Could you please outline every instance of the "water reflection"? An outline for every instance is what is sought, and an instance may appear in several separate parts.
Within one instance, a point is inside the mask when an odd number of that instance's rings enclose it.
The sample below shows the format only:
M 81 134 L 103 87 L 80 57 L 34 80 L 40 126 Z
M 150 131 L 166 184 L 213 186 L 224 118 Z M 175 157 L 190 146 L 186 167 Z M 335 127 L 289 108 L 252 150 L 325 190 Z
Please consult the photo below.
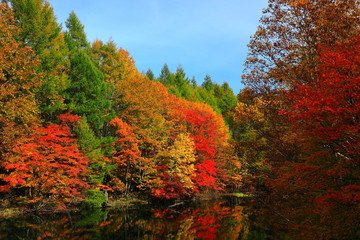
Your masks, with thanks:
M 270 230 L 266 227 L 256 225 L 256 218 L 253 211 L 243 204 L 233 204 L 235 202 L 225 201 L 205 202 L 201 202 L 194 204 L 185 204 L 170 208 L 165 208 L 145 206 L 137 207 L 125 207 L 121 209 L 106 211 L 99 210 L 87 212 L 76 212 L 56 214 L 35 214 L 20 218 L 2 220 L 0 223 L 0 239 L 120 239 L 202 239 L 206 240 L 217 239 L 288 239 L 279 233 Z

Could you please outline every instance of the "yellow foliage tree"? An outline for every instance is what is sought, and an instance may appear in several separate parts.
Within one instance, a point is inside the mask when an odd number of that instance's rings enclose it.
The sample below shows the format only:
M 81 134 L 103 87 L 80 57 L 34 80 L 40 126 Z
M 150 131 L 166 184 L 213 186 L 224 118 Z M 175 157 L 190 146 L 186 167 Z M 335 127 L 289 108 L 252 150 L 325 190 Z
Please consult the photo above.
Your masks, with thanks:
M 193 141 L 188 134 L 182 133 L 174 140 L 174 145 L 170 148 L 169 153 L 170 158 L 169 167 L 169 174 L 176 176 L 180 179 L 180 183 L 183 184 L 183 187 L 190 190 L 195 186 L 191 178 L 192 174 L 194 174 L 195 169 L 194 164 L 196 160 L 195 155 L 195 149 L 194 151 L 195 146 Z

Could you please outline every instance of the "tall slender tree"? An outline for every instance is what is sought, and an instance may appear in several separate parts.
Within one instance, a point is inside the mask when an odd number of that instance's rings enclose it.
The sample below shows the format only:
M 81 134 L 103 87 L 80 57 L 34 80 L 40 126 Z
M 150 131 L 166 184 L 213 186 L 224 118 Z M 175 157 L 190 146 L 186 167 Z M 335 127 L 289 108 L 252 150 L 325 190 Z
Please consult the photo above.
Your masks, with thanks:
M 74 111 L 75 114 L 82 116 L 86 116 L 88 123 L 98 136 L 102 136 L 102 130 L 105 124 L 112 118 L 111 109 L 111 103 L 109 100 L 109 88 L 104 79 L 104 75 L 96 66 L 89 56 L 90 46 L 86 39 L 86 35 L 84 31 L 84 27 L 80 22 L 74 12 L 72 12 L 66 22 L 68 30 L 66 33 L 66 42 L 70 50 L 70 61 L 71 65 L 69 75 L 71 81 L 70 86 L 65 90 L 66 102 L 70 110 Z
M 88 49 L 90 46 L 89 42 L 87 41 L 87 37 L 85 31 L 84 26 L 76 15 L 75 12 L 71 12 L 65 24 L 67 28 L 66 37 L 66 42 L 72 52 L 73 49 Z
M 67 86 L 68 82 L 68 78 L 67 74 L 69 63 L 67 56 L 68 54 L 68 49 L 65 43 L 63 34 L 61 31 L 61 26 L 57 21 L 52 8 L 46 0 L 8 0 L 11 4 L 17 24 L 22 30 L 17 38 L 28 46 L 32 48 L 40 61 L 40 65 L 36 69 L 38 73 L 43 73 L 43 81 L 36 94 L 37 98 L 43 118 L 47 120 L 56 120 L 57 113 L 64 108 L 62 92 Z

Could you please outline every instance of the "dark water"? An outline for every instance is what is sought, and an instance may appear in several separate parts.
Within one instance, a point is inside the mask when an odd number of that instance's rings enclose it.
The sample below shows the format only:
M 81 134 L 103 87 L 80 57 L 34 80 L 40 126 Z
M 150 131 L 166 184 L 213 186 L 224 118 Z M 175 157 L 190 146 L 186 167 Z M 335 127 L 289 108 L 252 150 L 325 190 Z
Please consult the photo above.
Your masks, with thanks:
M 223 200 L 185 203 L 174 207 L 147 205 L 122 207 L 117 209 L 103 210 L 99 209 L 85 212 L 73 212 L 53 214 L 31 214 L 17 218 L 0 220 L 0 239 L 99 239 L 180 239 L 245 239 L 291 239 L 291 235 L 286 231 L 275 229 L 265 225 L 262 217 L 258 218 L 255 210 L 248 206 L 249 200 L 245 201 L 234 198 L 221 199 Z M 284 221 L 280 226 L 284 226 Z
M 169 204 L 153 205 L 124 206 L 114 209 L 99 209 L 90 211 L 53 213 L 44 213 L 28 214 L 20 217 L 4 219 L 0 219 L 0 239 L 14 240 L 27 239 L 64 239 L 68 240 L 87 239 L 113 239 L 136 240 L 144 239 L 155 240 L 177 239 L 182 240 L 200 239 L 209 240 L 215 239 L 226 240 L 238 239 L 243 240 L 259 240 L 272 239 L 276 240 L 289 239 L 360 239 L 360 226 L 358 221 L 345 222 L 351 216 L 347 215 L 346 219 L 342 219 L 337 216 L 331 218 L 329 222 L 318 221 L 318 216 L 311 216 L 307 214 L 299 214 L 296 219 L 296 211 L 287 209 L 283 203 L 280 208 L 276 209 L 272 206 L 261 205 L 257 199 L 244 199 L 233 197 L 225 197 L 219 200 L 211 201 L 185 202 L 170 208 Z M 308 224 L 299 226 L 293 222 L 300 219 Z M 286 212 L 290 214 L 285 216 Z

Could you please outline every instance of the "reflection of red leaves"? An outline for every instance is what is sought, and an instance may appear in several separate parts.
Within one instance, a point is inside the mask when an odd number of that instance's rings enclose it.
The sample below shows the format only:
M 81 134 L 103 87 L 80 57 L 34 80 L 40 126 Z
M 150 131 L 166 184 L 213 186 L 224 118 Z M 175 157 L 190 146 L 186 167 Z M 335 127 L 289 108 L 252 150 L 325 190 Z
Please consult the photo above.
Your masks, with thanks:
M 153 211 L 152 209 L 153 217 L 156 218 L 160 218 L 164 219 L 173 218 L 172 214 L 174 213 L 169 209 L 154 209 Z
M 63 225 L 69 222 L 69 219 L 65 217 L 61 219 L 57 222 L 57 224 L 62 225 Z
M 209 240 L 216 239 L 216 233 L 218 232 L 217 228 L 220 226 L 215 224 L 216 220 L 214 215 L 204 215 L 206 216 L 201 216 L 195 219 L 194 226 L 193 228 L 196 229 L 196 237 L 202 239 Z
M 112 221 L 105 221 L 98 224 L 98 225 L 102 227 L 108 225 L 112 223 Z
M 211 225 L 215 223 L 215 217 L 211 215 L 204 215 L 206 216 L 201 216 L 197 218 L 195 224 L 197 224 L 201 226 L 206 226 Z
M 210 228 L 205 229 L 207 230 L 201 231 L 196 233 L 196 237 L 200 239 L 209 240 L 217 239 L 216 238 L 217 229 L 212 227 Z
M 40 238 L 40 239 L 44 239 L 48 237 L 51 237 L 52 235 L 52 233 L 48 231 L 44 231 L 41 237 Z
M 227 222 L 228 219 L 237 223 L 240 223 L 239 218 L 242 214 L 242 208 L 231 208 L 222 205 L 226 202 L 221 202 L 211 203 L 203 208 L 182 208 L 168 209 L 170 208 L 162 209 L 156 209 L 152 210 L 152 219 L 157 218 L 154 222 L 158 224 L 156 228 L 162 230 L 161 234 L 166 234 L 170 232 L 173 234 L 177 231 L 182 234 L 184 234 L 182 226 L 186 223 L 186 225 L 191 224 L 190 228 L 185 230 L 189 239 L 194 239 L 192 238 L 208 240 L 217 239 L 222 236 L 228 236 L 220 227 L 220 223 Z
M 28 223 L 27 222 L 26 227 L 31 228 L 40 229 L 40 226 L 38 225 Z

